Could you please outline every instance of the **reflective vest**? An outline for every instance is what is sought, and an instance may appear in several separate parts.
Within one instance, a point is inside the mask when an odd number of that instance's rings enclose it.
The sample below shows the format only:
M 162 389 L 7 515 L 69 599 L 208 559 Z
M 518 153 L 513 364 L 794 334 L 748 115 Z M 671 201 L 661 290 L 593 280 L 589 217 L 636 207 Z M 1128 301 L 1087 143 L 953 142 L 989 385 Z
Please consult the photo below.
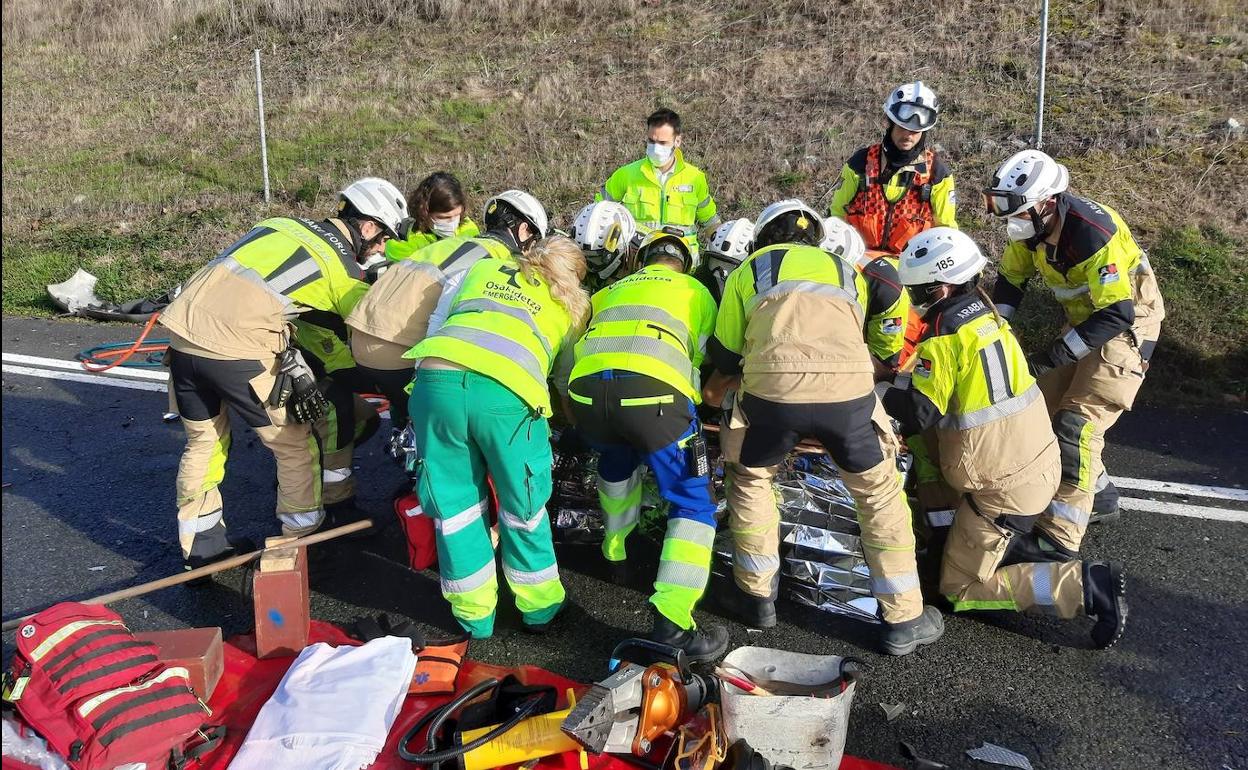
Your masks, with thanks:
M 869 249 L 880 250 L 899 255 L 910 238 L 934 225 L 932 205 L 932 174 L 935 160 L 934 153 L 929 149 L 924 152 L 922 162 L 916 165 L 914 171 L 897 171 L 908 180 L 900 197 L 891 201 L 885 193 L 885 184 L 881 179 L 884 163 L 882 145 L 878 143 L 868 149 L 865 170 L 865 177 L 857 192 L 846 208 L 846 219 L 863 237 Z
M 904 333 L 910 312 L 909 295 L 901 284 L 898 274 L 898 259 L 891 255 L 881 255 L 860 269 L 868 285 L 869 302 L 865 330 L 865 338 L 872 355 L 885 364 L 894 369 L 899 366 L 905 339 Z
M 184 285 L 180 294 L 161 315 L 160 323 L 193 345 L 231 358 L 262 360 L 283 350 L 286 344 L 286 322 L 306 310 L 316 310 L 345 318 L 368 289 L 348 235 L 331 220 L 319 222 L 305 219 L 274 218 L 263 221 L 197 272 Z
M 613 173 L 596 196 L 596 200 L 618 201 L 627 207 L 639 226 L 654 230 L 670 225 L 682 228 L 684 233 L 683 239 L 696 256 L 699 248 L 697 237 L 698 229 L 712 220 L 717 212 L 716 204 L 709 191 L 705 175 L 699 168 L 685 162 L 681 150 L 676 149 L 673 170 L 664 183 L 660 183 L 657 173 L 647 157 L 622 167 Z
M 469 269 L 452 302 L 447 320 L 439 330 L 416 345 L 407 355 L 413 358 L 438 357 L 495 379 L 522 399 L 542 417 L 552 413 L 547 384 L 555 359 L 564 345 L 572 324 L 569 314 L 553 297 L 547 284 L 535 272 L 531 279 L 526 278 L 518 262 L 509 258 L 505 260 L 481 260 Z
M 592 299 L 593 312 L 588 328 L 575 347 L 576 362 L 571 374 L 572 380 L 609 369 L 629 371 L 655 378 L 680 390 L 695 403 L 700 403 L 701 391 L 698 368 L 704 358 L 706 342 L 714 329 L 716 308 L 708 290 L 694 278 L 664 265 L 651 265 L 597 292 Z
M 935 425 L 942 471 L 955 490 L 1007 489 L 1014 475 L 1023 472 L 1056 441 L 1042 394 L 1027 364 L 1026 357 L 1008 322 L 995 316 L 990 305 L 975 295 L 967 295 L 934 315 L 929 312 L 926 331 L 916 347 L 911 371 L 898 377 L 897 386 L 917 389 L 943 415 Z
M 427 232 L 412 230 L 405 240 L 392 239 L 387 241 L 385 253 L 386 258 L 395 262 L 409 257 L 414 253 L 426 247 L 445 239 L 433 232 Z M 481 233 L 479 227 L 471 218 L 463 217 L 453 237 L 458 238 L 477 236 Z
M 418 343 L 426 333 L 429 319 L 436 307 L 443 287 L 451 276 L 468 269 L 483 258 L 511 259 L 509 247 L 492 237 L 455 237 L 441 240 L 412 253 L 385 271 L 357 305 L 345 322 L 351 328 L 408 349 Z

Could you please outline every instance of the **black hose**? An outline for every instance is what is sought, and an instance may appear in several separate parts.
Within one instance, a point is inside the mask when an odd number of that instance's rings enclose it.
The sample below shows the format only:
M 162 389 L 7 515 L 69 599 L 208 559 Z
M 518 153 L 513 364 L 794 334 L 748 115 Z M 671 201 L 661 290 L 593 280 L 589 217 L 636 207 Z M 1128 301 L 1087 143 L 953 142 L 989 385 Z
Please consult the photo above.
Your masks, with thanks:
M 515 714 L 506 721 L 469 743 L 440 751 L 436 749 L 437 734 L 451 714 L 481 694 L 499 687 L 500 679 L 487 679 L 474 686 L 443 706 L 427 713 L 411 728 L 406 732 L 398 745 L 398 753 L 401 759 L 420 765 L 434 764 L 461 757 L 465 754 L 482 746 L 508 732 L 533 713 L 542 700 L 542 694 L 538 694 L 517 710 Z M 425 751 L 418 754 L 407 750 L 408 743 L 417 736 L 427 723 L 429 727 Z

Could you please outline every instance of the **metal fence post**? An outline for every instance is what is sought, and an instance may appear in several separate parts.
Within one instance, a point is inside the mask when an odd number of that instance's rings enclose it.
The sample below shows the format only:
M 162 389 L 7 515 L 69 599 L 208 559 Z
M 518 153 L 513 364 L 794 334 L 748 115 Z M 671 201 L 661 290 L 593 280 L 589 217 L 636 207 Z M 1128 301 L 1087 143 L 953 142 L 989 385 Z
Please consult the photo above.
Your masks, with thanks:
M 1034 145 L 1036 149 L 1042 149 L 1043 143 L 1044 106 L 1046 77 L 1048 23 L 1049 17 L 1049 0 L 1041 0 L 1041 25 L 1039 51 L 1039 71 Z
M 260 49 L 254 49 L 254 62 L 256 86 L 261 158 L 263 174 L 263 185 L 264 199 L 266 203 L 270 202 L 271 196 L 270 181 L 267 150 L 262 74 L 261 70 Z

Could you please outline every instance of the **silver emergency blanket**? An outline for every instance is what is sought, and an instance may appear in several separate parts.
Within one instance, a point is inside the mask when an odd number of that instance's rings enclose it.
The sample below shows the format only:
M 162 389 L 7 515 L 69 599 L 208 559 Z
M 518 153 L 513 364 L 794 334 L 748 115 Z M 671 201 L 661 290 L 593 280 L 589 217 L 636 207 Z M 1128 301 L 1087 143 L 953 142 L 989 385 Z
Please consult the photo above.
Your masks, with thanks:
M 794 454 L 786 461 L 774 483 L 781 520 L 781 590 L 789 599 L 807 606 L 869 622 L 877 622 L 877 604 L 870 591 L 870 573 L 863 557 L 854 502 L 827 454 Z M 563 453 L 556 449 L 553 469 L 554 493 L 550 504 L 555 540 L 566 543 L 601 543 L 604 530 L 602 513 L 598 503 L 593 453 Z M 642 515 L 638 530 L 658 542 L 662 539 L 666 524 L 666 506 L 648 472 L 643 478 Z M 715 542 L 716 571 L 729 572 L 732 559 L 732 540 L 726 526 L 721 526 Z M 723 472 L 716 445 L 711 443 L 712 472 L 720 504 L 721 520 L 726 511 L 722 492 Z M 899 457 L 899 468 L 903 473 L 909 468 L 909 456 Z

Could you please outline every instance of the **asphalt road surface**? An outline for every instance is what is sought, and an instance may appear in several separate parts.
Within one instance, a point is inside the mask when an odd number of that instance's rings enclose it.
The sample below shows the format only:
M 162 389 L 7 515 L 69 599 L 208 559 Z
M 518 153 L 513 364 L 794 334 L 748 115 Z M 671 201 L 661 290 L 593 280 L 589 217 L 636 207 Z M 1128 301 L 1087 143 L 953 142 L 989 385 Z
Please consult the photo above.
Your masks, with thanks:
M 1241 519 L 1246 503 L 1123 490 L 1127 494 L 1189 509 L 1195 504 L 1231 512 L 1235 522 L 1128 509 L 1118 523 L 1093 528 L 1084 544 L 1087 557 L 1117 559 L 1128 569 L 1131 616 L 1124 642 L 1108 653 L 1087 649 L 1088 620 L 1067 621 L 1002 614 L 949 617 L 942 643 L 897 660 L 871 650 L 869 626 L 789 604 L 781 604 L 781 625 L 765 634 L 731 623 L 732 642 L 862 658 L 870 667 L 858 690 L 847 744 L 850 753 L 906 767 L 897 744 L 906 740 L 923 755 L 955 767 L 982 767 L 963 753 L 987 741 L 1027 754 L 1036 768 L 1165 768 L 1169 770 L 1248 769 L 1248 566 L 1248 527 Z M 180 571 L 174 524 L 173 482 L 183 441 L 179 425 L 162 423 L 166 394 L 13 373 L 10 353 L 67 359 L 87 344 L 134 339 L 135 327 L 5 318 L 3 325 L 3 614 L 6 619 L 62 599 L 84 598 Z M 559 559 L 574 606 L 551 637 L 520 634 L 518 615 L 503 595 L 496 639 L 473 644 L 471 655 L 496 664 L 536 664 L 585 681 L 601 678 L 614 643 L 646 627 L 645 588 L 619 589 L 606 582 L 595 548 L 563 548 Z M 1184 411 L 1149 407 L 1127 415 L 1112 434 L 1107 456 L 1111 473 L 1132 478 L 1236 488 L 1248 487 L 1248 414 L 1239 409 Z M 408 571 L 401 536 L 394 524 L 373 540 L 330 547 L 314 575 L 313 616 L 335 622 L 378 611 L 409 616 L 441 629 L 455 628 L 433 575 Z M 220 625 L 228 635 L 252 628 L 251 605 L 240 593 L 240 573 L 233 570 L 202 589 L 175 587 L 114 606 L 137 630 Z M 272 457 L 247 429 L 238 429 L 223 490 L 232 532 L 259 540 L 276 533 Z M 361 504 L 391 522 L 386 498 L 402 477 L 374 440 L 357 452 Z M 888 722 L 879 704 L 906 704 L 902 715 Z M 12 649 L 12 635 L 5 635 L 6 659 Z

